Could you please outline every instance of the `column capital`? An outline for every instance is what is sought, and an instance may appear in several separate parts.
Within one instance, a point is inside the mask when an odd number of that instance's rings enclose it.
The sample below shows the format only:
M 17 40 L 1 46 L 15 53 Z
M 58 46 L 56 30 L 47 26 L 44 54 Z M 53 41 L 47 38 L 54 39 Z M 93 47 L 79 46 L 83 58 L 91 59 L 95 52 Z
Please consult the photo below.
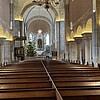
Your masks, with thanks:
M 9 40 L 5 40 L 5 45 L 9 45 L 10 41 Z
M 68 41 L 68 44 L 76 42 L 74 41 Z
M 92 38 L 92 33 L 86 33 L 88 32 L 82 34 L 83 39 L 87 40 L 91 40 Z
M 0 44 L 1 46 L 4 42 L 6 38 L 4 38 L 0 37 Z
M 74 37 L 76 43 L 79 44 L 82 42 L 82 37 Z

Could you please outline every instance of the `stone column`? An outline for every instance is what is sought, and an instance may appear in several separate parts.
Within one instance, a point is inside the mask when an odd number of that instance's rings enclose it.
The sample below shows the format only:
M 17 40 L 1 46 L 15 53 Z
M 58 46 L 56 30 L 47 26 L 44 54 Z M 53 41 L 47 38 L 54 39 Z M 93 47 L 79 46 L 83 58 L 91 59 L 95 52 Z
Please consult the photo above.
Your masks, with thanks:
M 11 62 L 14 61 L 14 41 L 10 41 L 10 47 L 11 53 L 10 51 Z
M 79 62 L 80 61 L 81 63 L 81 47 L 82 37 L 76 37 L 74 38 L 77 45 L 77 61 Z
M 6 63 L 11 62 L 11 50 L 12 48 L 10 46 L 10 41 L 8 40 L 6 40 L 4 44 L 5 54 L 4 53 L 5 62 L 8 62 Z
M 68 49 L 69 49 L 68 52 L 69 50 L 68 55 L 69 53 L 68 57 L 69 55 L 69 60 L 72 62 L 76 61 L 76 56 L 75 52 L 76 50 L 75 45 L 75 41 L 68 41 L 68 46 L 69 44 Z
M 53 23 L 52 32 L 52 51 L 55 51 L 55 22 Z
M 85 43 L 85 64 L 88 64 L 86 63 L 91 64 L 91 45 L 92 33 L 84 33 L 82 34 L 83 38 L 83 39 Z
M 4 64 L 5 61 L 4 56 L 5 55 L 4 50 L 4 46 L 5 38 L 0 38 L 0 64 Z
M 94 64 L 94 67 L 98 67 L 98 63 L 100 63 L 100 0 L 92 0 L 93 2 L 93 15 L 92 20 L 93 18 L 92 23 L 93 26 L 92 31 L 93 29 L 92 38 L 92 60 Z
M 65 32 L 64 28 L 65 24 L 64 26 L 64 21 L 60 21 L 60 38 L 59 36 L 60 42 L 60 46 L 59 44 L 60 48 L 60 60 L 65 59 Z
M 69 11 L 69 0 L 64 0 L 65 7 L 64 5 L 65 11 L 65 43 L 67 41 L 68 43 L 67 39 L 67 37 L 69 37 L 70 30 L 69 26 L 70 28 L 70 19 L 69 14 L 70 16 Z M 65 52 L 66 56 L 67 61 L 69 59 L 69 55 L 68 51 L 69 53 L 68 48 L 68 44 L 67 42 L 66 45 L 66 49 L 65 50 L 66 54 Z
M 57 58 L 59 61 L 60 57 L 60 22 L 58 21 L 56 21 L 56 26 L 57 38 Z

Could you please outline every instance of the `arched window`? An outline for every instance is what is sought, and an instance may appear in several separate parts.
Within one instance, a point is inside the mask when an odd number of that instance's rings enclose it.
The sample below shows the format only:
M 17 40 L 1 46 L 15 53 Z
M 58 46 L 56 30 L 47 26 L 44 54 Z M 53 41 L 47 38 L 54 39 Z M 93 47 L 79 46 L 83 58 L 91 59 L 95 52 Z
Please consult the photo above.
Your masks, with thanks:
M 40 50 L 44 49 L 43 48 L 43 37 L 42 30 L 39 30 L 37 34 L 37 48 Z
M 40 48 L 44 47 L 42 45 L 42 42 L 43 44 L 42 39 L 38 39 L 38 48 L 42 49 Z
M 31 32 L 29 35 L 29 40 L 32 42 L 34 39 L 34 34 Z
M 46 45 L 49 45 L 49 34 L 47 34 L 46 37 Z

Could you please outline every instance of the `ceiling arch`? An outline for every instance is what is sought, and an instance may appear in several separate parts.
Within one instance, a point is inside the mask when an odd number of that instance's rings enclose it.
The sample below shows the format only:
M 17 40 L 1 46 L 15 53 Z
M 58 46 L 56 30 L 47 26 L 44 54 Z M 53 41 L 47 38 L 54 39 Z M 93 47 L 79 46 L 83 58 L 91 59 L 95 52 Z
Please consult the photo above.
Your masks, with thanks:
M 27 5 L 22 9 L 21 16 L 23 16 L 26 10 L 31 7 L 33 6 L 37 6 L 32 4 L 34 3 L 31 3 Z M 52 9 L 54 12 L 57 17 L 58 15 L 58 14 L 55 8 L 51 5 L 49 9 Z
M 77 27 L 77 32 L 74 37 L 82 37 L 82 34 L 81 36 L 82 32 L 82 27 L 80 26 Z
M 3 37 L 4 36 L 4 32 L 2 26 L 0 24 L 0 37 Z
M 42 20 L 35 20 L 31 22 L 28 29 L 29 32 L 32 32 L 36 34 L 38 33 L 38 30 L 42 30 L 42 33 L 46 33 L 50 31 L 50 27 L 48 23 L 46 21 Z
M 14 6 L 15 12 L 14 10 L 15 19 L 23 20 L 23 16 L 26 11 L 30 8 L 34 6 L 34 3 L 33 5 L 32 0 L 14 0 Z M 48 0 L 50 3 L 50 10 L 49 8 L 50 12 L 49 10 L 50 14 L 52 10 L 53 12 L 57 18 L 57 19 L 61 17 L 62 20 L 64 17 L 64 13 L 61 12 L 65 11 L 62 9 L 64 9 L 64 5 L 67 3 L 65 2 L 69 0 L 60 0 L 59 4 L 56 6 L 54 6 L 52 2 L 53 0 Z M 59 0 L 54 0 L 56 1 L 57 1 Z M 40 0 L 35 0 L 38 1 Z M 46 0 L 41 0 L 44 1 Z
M 51 22 L 55 20 L 55 15 L 53 11 L 51 10 L 53 9 L 49 9 L 49 13 L 44 7 L 38 6 L 35 6 L 28 8 L 25 12 L 23 16 L 24 18 L 25 23 L 30 19 L 35 16 L 42 16 L 47 17 L 50 21 L 51 19 Z
M 86 24 L 86 28 L 85 31 L 90 32 L 92 32 L 92 18 L 88 19 L 88 20 Z
M 46 21 L 49 25 L 49 26 L 53 26 L 53 24 L 47 17 L 43 16 L 35 16 L 33 17 L 27 21 L 26 26 L 27 24 L 27 28 L 29 28 L 30 23 L 35 20 L 42 20 Z

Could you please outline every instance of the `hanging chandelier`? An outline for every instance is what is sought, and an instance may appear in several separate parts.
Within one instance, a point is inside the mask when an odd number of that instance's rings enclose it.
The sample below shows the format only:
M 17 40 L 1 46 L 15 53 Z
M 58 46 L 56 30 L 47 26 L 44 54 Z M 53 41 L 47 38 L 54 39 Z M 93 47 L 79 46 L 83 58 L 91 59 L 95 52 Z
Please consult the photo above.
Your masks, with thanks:
M 37 5 L 42 6 L 46 9 L 48 10 L 52 4 L 53 7 L 55 7 L 59 4 L 61 0 L 34 0 L 32 1 L 34 5 Z

